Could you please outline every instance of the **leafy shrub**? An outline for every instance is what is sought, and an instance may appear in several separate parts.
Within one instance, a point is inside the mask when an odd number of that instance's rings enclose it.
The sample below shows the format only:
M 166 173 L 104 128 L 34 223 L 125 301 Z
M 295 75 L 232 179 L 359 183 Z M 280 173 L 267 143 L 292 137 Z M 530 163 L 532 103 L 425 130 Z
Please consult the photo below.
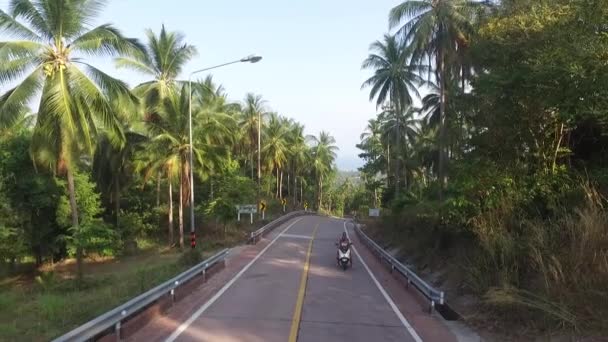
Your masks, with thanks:
M 193 266 L 203 261 L 203 256 L 199 248 L 195 249 L 189 249 L 183 253 L 182 254 L 179 258 L 178 260 L 178 264 L 182 266 L 189 267 Z
M 67 234 L 61 238 L 67 243 L 69 255 L 75 256 L 77 248 L 82 248 L 85 253 L 97 253 L 103 255 L 115 255 L 122 247 L 122 241 L 120 236 L 116 230 L 99 218 L 103 210 L 101 206 L 100 195 L 95 189 L 95 185 L 86 174 L 80 173 L 75 173 L 74 178 L 75 182 L 76 200 L 79 212 L 79 225 L 75 227 L 71 225 L 71 210 L 67 193 L 61 197 L 57 209 L 57 221 L 60 226 L 67 227 Z

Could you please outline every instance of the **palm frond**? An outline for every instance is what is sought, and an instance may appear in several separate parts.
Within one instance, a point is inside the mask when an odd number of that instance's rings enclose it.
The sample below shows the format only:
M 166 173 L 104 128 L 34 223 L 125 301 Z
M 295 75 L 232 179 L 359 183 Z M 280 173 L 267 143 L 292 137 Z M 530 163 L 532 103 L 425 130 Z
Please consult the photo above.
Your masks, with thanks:
M 22 18 L 29 23 L 34 30 L 35 30 L 45 38 L 49 39 L 52 37 L 50 32 L 49 27 L 45 19 L 33 3 L 29 0 L 12 0 L 9 4 L 9 12 L 13 18 Z
M 43 38 L 30 29 L 23 25 L 17 21 L 13 17 L 9 15 L 5 12 L 0 9 L 0 32 L 4 32 L 11 36 L 21 39 L 28 39 L 36 42 L 40 42 L 44 41 Z
M 120 32 L 120 31 L 109 24 L 103 24 L 83 34 L 74 40 L 71 44 L 71 48 L 80 52 L 91 55 L 108 55 L 112 56 L 117 55 L 135 55 L 139 53 L 143 53 L 145 49 L 137 39 L 125 38 Z

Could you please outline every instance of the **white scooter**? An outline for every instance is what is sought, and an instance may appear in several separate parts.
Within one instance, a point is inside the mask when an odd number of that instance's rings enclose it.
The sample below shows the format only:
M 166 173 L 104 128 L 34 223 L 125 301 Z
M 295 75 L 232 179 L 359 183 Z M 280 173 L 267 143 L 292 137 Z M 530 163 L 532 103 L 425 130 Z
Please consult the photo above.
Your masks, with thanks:
M 338 245 L 338 243 L 334 244 L 338 247 L 337 258 L 338 256 L 338 265 L 342 267 L 343 270 L 346 270 L 349 265 L 352 267 L 351 248 L 352 243 L 345 241 L 341 241 Z

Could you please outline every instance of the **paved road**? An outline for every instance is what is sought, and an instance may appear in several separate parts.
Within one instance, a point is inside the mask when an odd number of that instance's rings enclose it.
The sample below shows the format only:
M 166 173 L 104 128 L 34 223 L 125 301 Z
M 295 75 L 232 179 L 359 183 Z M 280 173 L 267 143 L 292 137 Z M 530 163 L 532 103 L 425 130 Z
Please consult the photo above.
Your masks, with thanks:
M 449 341 L 455 339 L 438 319 L 424 312 L 424 305 L 390 276 L 358 241 L 350 228 L 350 236 L 358 247 L 353 263 L 353 268 L 343 271 L 336 266 L 334 243 L 347 226 L 343 220 L 312 216 L 292 220 L 278 228 L 263 242 L 263 248 L 244 261 L 234 261 L 232 275 L 229 267 L 223 279 L 214 294 L 192 294 L 205 299 L 198 307 L 191 307 L 173 318 L 153 322 L 131 340 L 162 341 L 247 341 L 251 342 L 298 341 Z

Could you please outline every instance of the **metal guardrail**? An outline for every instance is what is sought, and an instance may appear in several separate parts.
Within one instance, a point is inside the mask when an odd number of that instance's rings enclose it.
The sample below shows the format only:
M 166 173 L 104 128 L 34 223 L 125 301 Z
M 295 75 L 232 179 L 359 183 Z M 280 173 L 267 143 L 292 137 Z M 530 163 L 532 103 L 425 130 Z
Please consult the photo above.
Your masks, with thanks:
M 55 339 L 53 342 L 76 341 L 87 341 L 114 327 L 115 333 L 120 337 L 121 322 L 153 303 L 165 295 L 169 295 L 174 296 L 175 289 L 184 284 L 197 275 L 205 275 L 207 269 L 219 262 L 224 260 L 229 253 L 229 249 L 225 249 L 220 252 L 173 278 L 136 297 L 106 313 Z
M 305 215 L 311 215 L 315 213 L 311 211 L 294 211 L 280 217 L 260 228 L 255 231 L 251 232 L 249 240 L 250 242 L 255 244 L 259 238 L 269 231 L 275 228 L 279 225 L 283 223 L 292 218 Z
M 432 312 L 436 304 L 443 305 L 445 304 L 445 297 L 444 292 L 436 289 L 431 286 L 412 271 L 387 252 L 369 237 L 360 229 L 359 224 L 354 223 L 356 233 L 358 234 L 361 239 L 369 248 L 373 250 L 384 260 L 390 264 L 392 270 L 398 272 L 406 278 L 408 285 L 413 284 L 416 289 L 430 301 L 430 311 Z

